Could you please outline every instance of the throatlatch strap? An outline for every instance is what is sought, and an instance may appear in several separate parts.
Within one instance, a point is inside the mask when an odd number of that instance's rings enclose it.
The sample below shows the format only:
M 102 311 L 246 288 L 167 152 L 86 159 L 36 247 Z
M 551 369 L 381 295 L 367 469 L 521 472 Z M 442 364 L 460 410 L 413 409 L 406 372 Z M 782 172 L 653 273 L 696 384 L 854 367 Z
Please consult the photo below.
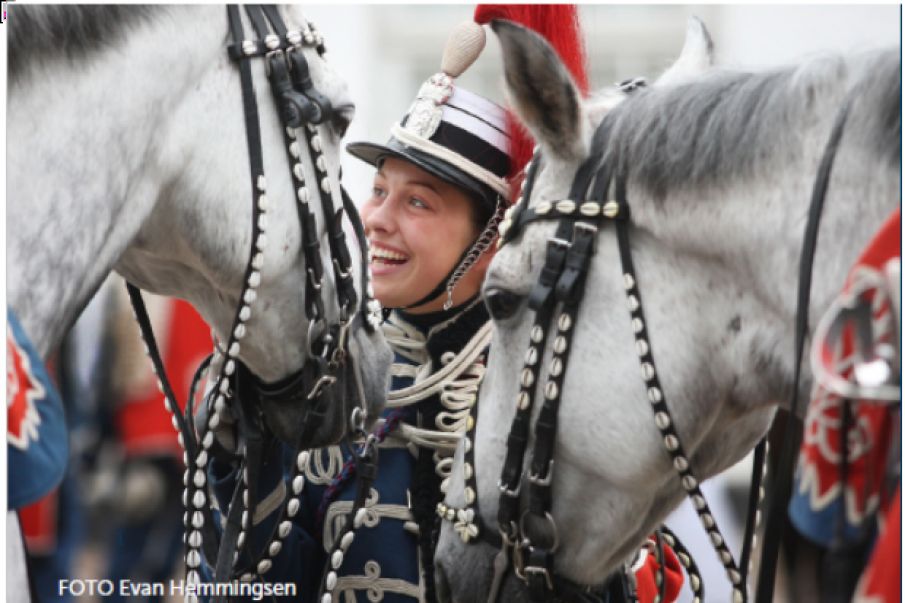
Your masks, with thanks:
M 765 540 L 761 556 L 762 562 L 759 572 L 756 599 L 757 603 L 770 603 L 773 598 L 778 551 L 783 538 L 788 505 L 791 498 L 792 478 L 801 438 L 800 420 L 797 412 L 803 354 L 808 328 L 808 314 L 813 266 L 821 217 L 830 175 L 852 101 L 851 93 L 846 98 L 834 124 L 820 164 L 812 195 L 801 253 L 795 338 L 795 369 L 789 417 L 778 467 L 776 471 L 767 511 L 764 531 Z

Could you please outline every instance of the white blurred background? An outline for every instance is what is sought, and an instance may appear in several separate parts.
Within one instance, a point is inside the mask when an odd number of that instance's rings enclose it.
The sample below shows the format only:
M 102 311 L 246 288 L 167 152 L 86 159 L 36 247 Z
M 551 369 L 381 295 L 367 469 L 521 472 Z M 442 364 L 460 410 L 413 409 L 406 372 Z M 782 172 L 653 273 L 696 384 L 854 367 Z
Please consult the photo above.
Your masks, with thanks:
M 879 46 L 897 46 L 900 41 L 900 13 L 898 5 L 608 5 L 582 4 L 579 17 L 585 34 L 591 89 L 597 89 L 638 74 L 653 79 L 675 60 L 683 44 L 687 17 L 693 15 L 703 20 L 714 40 L 717 63 L 728 68 L 757 69 L 794 62 L 814 53 L 851 51 Z M 387 141 L 390 126 L 402 117 L 422 82 L 438 70 L 445 40 L 453 26 L 472 17 L 475 5 L 373 5 L 306 6 L 305 13 L 325 36 L 329 59 L 349 82 L 358 112 L 345 140 Z M 498 43 L 488 29 L 488 45 L 481 57 L 458 81 L 462 86 L 503 104 L 501 60 Z M 362 203 L 370 188 L 373 169 L 344 153 L 344 183 L 357 203 Z

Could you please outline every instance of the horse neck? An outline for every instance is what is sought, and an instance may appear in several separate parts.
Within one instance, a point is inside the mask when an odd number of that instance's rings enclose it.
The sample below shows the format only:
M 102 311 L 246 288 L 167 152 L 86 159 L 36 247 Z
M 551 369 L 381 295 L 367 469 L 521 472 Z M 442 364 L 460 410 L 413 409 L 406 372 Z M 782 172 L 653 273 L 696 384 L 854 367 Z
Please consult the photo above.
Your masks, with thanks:
M 736 280 L 729 287 L 755 300 L 761 310 L 755 354 L 760 359 L 772 359 L 771 366 L 780 371 L 770 395 L 785 401 L 791 388 L 796 314 L 802 247 L 815 180 L 837 112 L 827 109 L 825 118 L 800 132 L 798 162 L 758 174 L 744 181 L 727 182 L 704 191 L 681 192 L 666 200 L 632 199 L 633 221 L 650 232 L 676 254 L 688 254 L 717 264 Z M 840 291 L 849 269 L 884 221 L 899 206 L 900 172 L 898 165 L 874 154 L 855 131 L 860 118 L 854 108 L 835 159 L 821 217 L 817 247 L 814 259 L 808 311 L 808 333 L 813 333 L 814 326 Z M 800 396 L 810 389 L 810 367 L 805 356 Z M 838 107 L 842 94 L 827 101 Z M 856 109 L 863 114 L 871 109 L 861 106 Z
M 8 107 L 9 177 L 8 232 L 8 302 L 41 354 L 46 354 L 69 328 L 151 212 L 168 175 L 161 171 L 156 153 L 171 124 L 167 112 L 187 94 L 204 70 L 216 66 L 222 54 L 226 23 L 218 8 L 196 7 L 171 8 L 155 20 L 134 29 L 118 44 L 96 52 L 77 63 L 62 58 L 35 65 L 10 87 Z

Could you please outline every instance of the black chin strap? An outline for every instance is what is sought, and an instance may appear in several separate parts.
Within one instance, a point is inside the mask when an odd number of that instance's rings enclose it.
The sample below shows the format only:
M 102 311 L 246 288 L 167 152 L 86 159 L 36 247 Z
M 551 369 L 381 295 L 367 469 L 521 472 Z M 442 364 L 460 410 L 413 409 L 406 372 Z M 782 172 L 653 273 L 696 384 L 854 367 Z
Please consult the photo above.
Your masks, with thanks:
M 464 250 L 445 277 L 441 279 L 435 288 L 419 300 L 400 309 L 407 310 L 418 307 L 434 300 L 445 292 L 449 294 L 450 298 L 444 306 L 445 311 L 452 306 L 451 296 L 454 288 L 458 282 L 472 267 L 489 247 L 497 235 L 497 228 L 503 217 L 504 202 L 501 197 L 497 197 L 496 205 L 493 213 L 478 235 Z
M 441 295 L 446 292 L 448 281 L 452 278 L 458 267 L 465 259 L 468 255 L 472 246 L 478 241 L 475 238 L 475 242 L 470 245 L 464 250 L 446 276 L 441 279 L 435 288 L 417 301 L 413 303 L 400 308 L 403 310 L 408 310 L 420 307 L 437 298 Z

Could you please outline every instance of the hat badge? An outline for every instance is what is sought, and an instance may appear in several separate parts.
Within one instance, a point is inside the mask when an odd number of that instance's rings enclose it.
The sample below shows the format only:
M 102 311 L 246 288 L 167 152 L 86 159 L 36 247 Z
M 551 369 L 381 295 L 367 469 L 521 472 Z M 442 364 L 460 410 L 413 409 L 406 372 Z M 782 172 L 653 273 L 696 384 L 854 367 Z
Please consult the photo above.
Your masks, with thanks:
M 404 129 L 422 138 L 429 139 L 437 130 L 442 119 L 443 111 L 442 107 L 452 95 L 454 79 L 463 73 L 477 58 L 485 46 L 486 36 L 483 27 L 472 21 L 467 21 L 458 25 L 449 36 L 441 62 L 441 71 L 431 76 L 420 88 L 416 98 L 409 110 Z

